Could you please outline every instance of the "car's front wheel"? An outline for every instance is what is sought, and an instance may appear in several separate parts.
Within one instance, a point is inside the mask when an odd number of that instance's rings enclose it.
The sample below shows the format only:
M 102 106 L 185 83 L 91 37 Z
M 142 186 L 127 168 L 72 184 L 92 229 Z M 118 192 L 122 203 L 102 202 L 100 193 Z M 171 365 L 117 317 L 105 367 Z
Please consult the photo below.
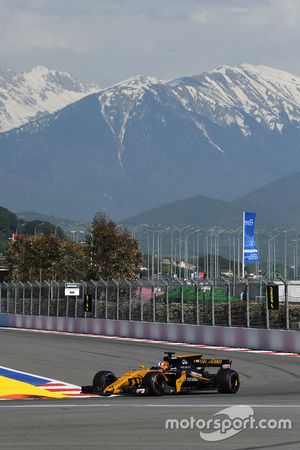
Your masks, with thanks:
M 233 394 L 237 392 L 239 390 L 240 384 L 239 374 L 235 371 L 230 369 L 220 369 L 217 374 L 216 377 L 216 385 L 218 392 L 223 393 L 229 393 Z
M 93 386 L 99 388 L 103 390 L 117 379 L 116 375 L 113 372 L 109 371 L 100 371 L 96 373 L 93 379 Z
M 160 396 L 164 394 L 166 383 L 165 378 L 161 372 L 148 372 L 143 379 L 143 386 L 148 391 L 149 395 L 156 396 Z

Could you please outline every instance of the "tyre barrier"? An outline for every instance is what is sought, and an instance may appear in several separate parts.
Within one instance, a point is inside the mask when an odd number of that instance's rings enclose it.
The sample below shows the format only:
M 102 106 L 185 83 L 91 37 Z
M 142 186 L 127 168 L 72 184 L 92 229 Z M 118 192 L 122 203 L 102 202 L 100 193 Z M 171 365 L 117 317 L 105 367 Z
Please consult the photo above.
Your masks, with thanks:
M 229 347 L 245 348 L 257 350 L 263 350 L 293 353 L 300 353 L 300 332 L 283 330 L 246 328 L 199 325 L 144 322 L 120 320 L 98 319 L 91 319 L 56 317 L 36 316 L 5 314 L 0 314 L 0 327 L 5 327 L 52 331 L 110 336 L 144 339 L 201 345 L 211 345 Z

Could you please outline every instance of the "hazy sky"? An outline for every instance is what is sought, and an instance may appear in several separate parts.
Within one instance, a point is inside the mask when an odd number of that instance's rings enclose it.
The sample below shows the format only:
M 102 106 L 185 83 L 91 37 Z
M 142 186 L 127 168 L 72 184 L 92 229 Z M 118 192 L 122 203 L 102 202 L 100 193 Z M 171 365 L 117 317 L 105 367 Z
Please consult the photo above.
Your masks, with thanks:
M 83 81 L 95 82 L 104 86 L 138 74 L 153 75 L 163 80 L 210 70 L 221 65 L 238 65 L 244 62 L 269 65 L 300 75 L 300 0 L 0 0 L 0 65 L 18 71 L 28 70 L 36 65 L 44 65 L 73 73 Z

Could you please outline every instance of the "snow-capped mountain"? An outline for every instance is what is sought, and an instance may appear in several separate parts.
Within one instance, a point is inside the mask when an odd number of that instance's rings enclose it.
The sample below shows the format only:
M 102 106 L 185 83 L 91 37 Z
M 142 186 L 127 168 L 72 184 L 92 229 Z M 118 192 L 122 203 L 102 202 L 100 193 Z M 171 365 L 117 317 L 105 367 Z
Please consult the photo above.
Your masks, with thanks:
M 55 70 L 52 70 L 42 66 L 38 66 L 29 71 L 21 74 L 17 74 L 10 70 L 1 68 L 0 71 L 0 132 L 6 131 L 22 125 L 32 120 L 54 112 L 72 103 L 89 94 L 101 90 L 97 86 L 85 85 L 67 73 Z
M 126 125 L 131 116 L 136 115 L 136 109 L 142 102 L 143 97 L 147 92 L 151 92 L 158 98 L 163 88 L 166 98 L 184 109 L 191 119 L 208 140 L 210 139 L 201 119 L 202 116 L 222 127 L 237 125 L 245 137 L 251 135 L 250 118 L 272 130 L 276 129 L 280 134 L 286 125 L 293 124 L 299 126 L 300 122 L 300 78 L 290 73 L 264 66 L 255 66 L 246 64 L 237 67 L 221 66 L 209 73 L 204 73 L 194 76 L 181 78 L 166 82 L 150 77 L 140 76 L 125 81 L 103 91 L 99 97 L 102 113 L 113 132 L 119 139 L 122 145 L 126 131 Z M 211 144 L 221 151 L 223 150 L 211 140 Z
M 174 87 L 173 91 L 181 100 L 186 109 L 208 117 L 214 122 L 223 126 L 237 124 L 245 136 L 251 134 L 251 127 L 246 123 L 249 116 L 259 123 L 271 129 L 277 128 L 280 133 L 285 125 L 292 121 L 296 121 L 299 127 L 300 117 L 300 78 L 289 73 L 264 66 L 255 66 L 246 64 L 234 68 L 222 66 L 210 73 L 205 73 L 190 79 L 182 79 L 171 83 Z
M 138 75 L 137 77 L 131 78 L 101 92 L 99 99 L 101 111 L 102 115 L 109 127 L 112 133 L 117 139 L 120 145 L 118 152 L 119 163 L 122 165 L 122 151 L 126 130 L 128 120 L 136 114 L 136 109 L 141 103 L 144 96 L 147 91 L 151 91 L 154 95 L 158 95 L 154 87 L 155 85 L 164 84 L 164 82 L 152 77 L 147 77 L 143 75 Z
M 300 77 L 268 67 L 244 64 L 238 67 L 220 67 L 211 72 L 167 81 L 141 75 L 101 90 L 40 119 L 33 121 L 15 130 L 0 134 L 0 202 L 11 209 L 27 209 L 66 217 L 91 216 L 95 211 L 104 210 L 113 217 L 125 217 L 163 203 L 198 194 L 229 200 L 239 197 L 278 178 L 300 170 Z M 72 93 L 77 91 L 72 84 Z M 8 184 L 13 187 L 7 192 Z

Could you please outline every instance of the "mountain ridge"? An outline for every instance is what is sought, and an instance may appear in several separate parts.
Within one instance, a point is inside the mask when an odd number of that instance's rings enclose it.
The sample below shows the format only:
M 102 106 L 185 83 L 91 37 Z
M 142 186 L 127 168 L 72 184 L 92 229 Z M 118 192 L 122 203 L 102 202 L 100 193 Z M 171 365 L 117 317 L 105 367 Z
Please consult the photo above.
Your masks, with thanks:
M 234 200 L 283 176 L 287 176 L 300 169 L 300 78 L 291 74 L 264 66 L 245 65 L 233 68 L 222 66 L 211 72 L 165 81 L 141 75 L 88 95 L 43 118 L 4 133 L 0 133 L 0 162 L 3 176 L 0 180 L 0 202 L 13 209 L 38 210 L 45 214 L 83 218 L 92 217 L 95 211 L 103 211 L 116 219 L 132 216 L 142 211 L 170 201 L 198 194 L 230 201 Z M 7 191 L 8 185 L 14 193 Z
M 292 229 L 296 230 L 300 220 L 300 199 L 298 193 L 300 190 L 300 171 L 289 176 L 283 177 L 260 188 L 253 191 L 248 194 L 233 201 L 228 202 L 200 195 L 182 199 L 150 209 L 132 217 L 123 218 L 121 221 L 124 225 L 132 226 L 144 223 L 151 225 L 163 224 L 166 225 L 198 225 L 207 228 L 215 226 L 223 226 L 232 228 L 236 228 L 241 225 L 243 211 L 251 211 L 256 212 L 257 218 L 257 227 L 264 228 L 270 230 L 276 227 L 288 230 Z
M 76 101 L 88 94 L 100 90 L 100 88 L 93 85 L 84 84 L 68 73 L 48 68 L 44 66 L 37 66 L 29 71 L 18 74 L 9 69 L 0 68 L 0 132 L 7 131 L 21 126 L 33 120 L 61 109 L 67 105 Z

